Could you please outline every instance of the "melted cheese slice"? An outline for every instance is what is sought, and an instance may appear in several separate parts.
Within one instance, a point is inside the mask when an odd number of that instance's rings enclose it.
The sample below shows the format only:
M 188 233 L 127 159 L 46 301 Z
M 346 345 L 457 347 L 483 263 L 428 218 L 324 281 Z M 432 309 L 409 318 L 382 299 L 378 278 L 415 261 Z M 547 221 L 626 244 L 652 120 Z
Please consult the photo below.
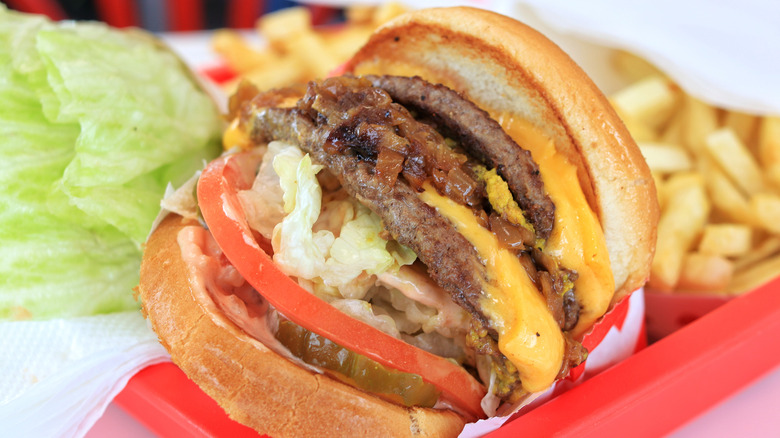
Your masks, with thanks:
M 495 236 L 479 224 L 472 212 L 430 189 L 421 194 L 421 199 L 447 218 L 475 248 L 485 264 L 490 281 L 484 287 L 485 297 L 481 305 L 499 334 L 499 349 L 518 368 L 524 388 L 532 392 L 542 390 L 552 384 L 562 366 L 565 344 L 561 331 L 547 308 L 546 303 L 515 256 L 510 252 L 501 248 Z M 598 218 L 589 205 L 581 188 L 576 168 L 564 155 L 557 153 L 552 140 L 522 119 L 504 116 L 496 119 L 517 143 L 530 151 L 540 170 L 546 191 L 556 206 L 555 222 L 552 233 L 546 244 L 544 252 L 554 258 L 559 265 L 576 271 L 575 293 L 581 306 L 580 319 L 571 334 L 576 338 L 582 336 L 608 309 L 614 290 L 614 283 L 604 236 Z
M 561 368 L 565 346 L 563 336 L 559 327 L 549 311 L 543 298 L 514 254 L 501 247 L 495 235 L 480 225 L 472 210 L 438 194 L 432 187 L 420 194 L 421 199 L 449 220 L 453 225 L 475 248 L 485 264 L 490 283 L 483 284 L 484 297 L 481 303 L 482 308 L 499 334 L 499 349 L 518 369 L 524 389 L 533 392 L 543 390 L 553 383 Z
M 600 222 L 588 203 L 581 189 L 576 168 L 565 156 L 557 153 L 552 140 L 522 118 L 507 114 L 497 114 L 491 113 L 491 117 L 498 121 L 510 137 L 522 147 L 530 151 L 535 161 L 539 166 L 546 191 L 556 206 L 556 219 L 552 235 L 546 245 L 545 252 L 557 260 L 560 266 L 577 271 L 579 276 L 575 283 L 575 294 L 582 307 L 578 323 L 571 333 L 574 338 L 580 338 L 608 308 L 615 290 L 614 279 Z M 445 77 L 438 77 L 437 73 L 417 65 L 396 61 L 390 62 L 376 61 L 363 63 L 356 69 L 355 74 L 391 74 L 405 76 L 419 75 L 434 83 L 441 83 L 451 87 L 453 83 Z
M 240 125 L 240 120 L 237 116 L 230 124 L 223 134 L 222 141 L 224 150 L 229 150 L 234 147 L 239 147 L 244 150 L 249 150 L 252 146 L 252 142 L 247 133 Z
M 576 271 L 578 275 L 575 285 L 575 293 L 582 308 L 577 326 L 570 332 L 574 338 L 579 338 L 607 311 L 614 292 L 614 281 L 604 236 L 599 220 L 590 207 L 580 186 L 576 168 L 564 155 L 557 153 L 551 140 L 525 120 L 504 115 L 496 118 L 508 134 L 522 147 L 530 151 L 534 159 L 539 166 L 545 189 L 556 206 L 555 221 L 552 233 L 547 242 L 544 252 L 557 260 L 560 266 Z

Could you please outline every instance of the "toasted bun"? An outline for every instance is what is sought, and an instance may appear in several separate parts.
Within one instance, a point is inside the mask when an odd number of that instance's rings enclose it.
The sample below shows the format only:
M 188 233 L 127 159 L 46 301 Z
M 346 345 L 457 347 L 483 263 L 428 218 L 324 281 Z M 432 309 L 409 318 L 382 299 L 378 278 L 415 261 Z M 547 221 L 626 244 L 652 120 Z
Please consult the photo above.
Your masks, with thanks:
M 605 236 L 615 283 L 615 301 L 643 285 L 647 279 L 656 241 L 656 228 L 659 212 L 654 184 L 648 167 L 626 128 L 602 93 L 568 55 L 540 33 L 512 19 L 492 12 L 467 7 L 426 9 L 404 15 L 380 28 L 346 66 L 346 70 L 359 74 L 379 74 L 418 75 L 432 82 L 438 82 L 453 88 L 493 115 L 509 113 L 522 116 L 555 141 L 557 150 L 579 166 L 578 176 L 587 198 L 600 220 Z
M 208 296 L 190 287 L 188 270 L 182 258 L 177 236 L 184 226 L 198 224 L 170 214 L 152 234 L 147 242 L 141 269 L 141 280 L 138 291 L 144 313 L 174 362 L 236 421 L 277 438 L 288 436 L 344 437 L 349 436 L 456 436 L 464 426 L 463 418 L 450 411 L 418 408 L 408 409 L 374 397 L 326 376 L 308 371 L 275 353 L 240 329 L 222 314 Z

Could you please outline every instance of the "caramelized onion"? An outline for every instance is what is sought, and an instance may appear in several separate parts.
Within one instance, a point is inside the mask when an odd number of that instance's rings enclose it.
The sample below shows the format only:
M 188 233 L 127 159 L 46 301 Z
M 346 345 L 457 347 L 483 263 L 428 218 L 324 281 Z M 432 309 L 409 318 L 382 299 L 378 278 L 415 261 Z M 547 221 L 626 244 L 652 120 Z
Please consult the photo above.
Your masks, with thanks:
M 442 178 L 441 186 L 437 186 L 448 197 L 461 204 L 475 207 L 479 205 L 483 197 L 483 186 L 473 178 L 460 167 L 456 167 L 447 172 L 446 177 Z
M 523 227 L 513 224 L 494 212 L 489 218 L 490 229 L 496 236 L 501 243 L 510 249 L 519 251 L 528 248 L 533 247 L 535 240 L 534 233 Z
M 366 79 L 343 76 L 310 83 L 305 96 L 297 105 L 297 110 L 327 124 L 329 131 L 323 148 L 327 153 L 336 154 L 351 153 L 363 160 L 377 163 L 377 171 L 388 184 L 394 184 L 400 172 L 413 188 L 420 190 L 425 182 L 434 179 L 438 173 L 443 182 L 439 189 L 446 194 L 452 193 L 453 199 L 460 203 L 473 206 L 479 203 L 476 183 L 460 167 L 467 161 L 467 157 L 448 146 L 442 135 L 431 126 L 415 119 L 409 110 L 398 104 L 394 103 L 386 91 L 373 87 Z
M 531 280 L 536 284 L 538 281 L 537 268 L 530 256 L 526 252 L 522 252 L 518 254 L 518 258 L 525 271 L 526 271 Z
M 404 157 L 402 154 L 393 150 L 387 148 L 385 149 L 381 149 L 377 158 L 376 169 L 377 174 L 385 183 L 389 187 L 395 184 L 396 181 L 399 174 L 403 169 Z
M 542 292 L 546 301 L 548 309 L 553 317 L 560 327 L 565 326 L 565 315 L 563 309 L 563 302 L 562 295 L 557 292 L 553 284 L 553 280 L 549 272 L 540 271 L 538 277 Z
M 563 365 L 560 370 L 558 376 L 559 379 L 563 379 L 568 375 L 570 370 L 583 362 L 587 359 L 588 353 L 586 349 L 578 342 L 572 338 L 570 333 L 564 331 L 565 345 L 565 349 L 563 361 Z

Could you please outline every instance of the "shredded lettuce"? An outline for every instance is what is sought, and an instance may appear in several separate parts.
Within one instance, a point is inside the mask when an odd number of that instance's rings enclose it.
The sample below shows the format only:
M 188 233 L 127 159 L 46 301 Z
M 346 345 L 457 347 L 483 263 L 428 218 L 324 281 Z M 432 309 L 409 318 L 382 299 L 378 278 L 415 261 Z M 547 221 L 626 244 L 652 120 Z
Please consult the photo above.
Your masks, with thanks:
M 84 315 L 136 308 L 132 288 L 137 285 L 142 245 L 159 210 L 159 204 L 168 183 L 182 184 L 208 159 L 218 154 L 221 123 L 218 111 L 179 59 L 150 36 L 139 32 L 116 31 L 99 24 L 52 23 L 44 18 L 17 13 L 0 7 L 0 197 L 0 319 L 43 318 Z
M 273 141 L 268 144 L 259 169 L 251 190 L 240 191 L 238 195 L 250 226 L 254 230 L 258 232 L 267 239 L 271 239 L 274 227 L 285 217 L 283 198 L 284 194 L 281 187 L 279 178 L 273 167 L 273 160 L 281 151 L 291 146 L 286 143 L 278 141 Z
M 338 298 L 361 299 L 375 283 L 371 276 L 412 263 L 417 258 L 411 250 L 380 236 L 383 230 L 381 219 L 367 208 L 351 198 L 333 200 L 329 208 L 322 208 L 323 193 L 316 175 L 323 167 L 312 164 L 310 157 L 295 146 L 290 146 L 277 151 L 273 159 L 273 166 L 283 191 L 283 206 L 286 214 L 273 230 L 274 261 L 286 274 L 313 282 L 315 294 Z M 323 210 L 338 211 L 340 220 L 334 229 L 316 226 Z M 327 222 L 332 222 L 334 218 L 330 217 Z

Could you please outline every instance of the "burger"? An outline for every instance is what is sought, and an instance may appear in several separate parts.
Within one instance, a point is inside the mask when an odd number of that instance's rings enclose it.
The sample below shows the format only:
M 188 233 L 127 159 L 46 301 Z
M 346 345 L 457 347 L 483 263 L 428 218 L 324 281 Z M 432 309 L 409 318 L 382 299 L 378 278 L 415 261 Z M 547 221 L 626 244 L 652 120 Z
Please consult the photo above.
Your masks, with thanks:
M 144 313 L 176 364 L 234 419 L 270 436 L 304 435 L 337 436 L 456 435 L 466 423 L 512 409 L 532 394 L 547 389 L 588 357 L 580 340 L 613 305 L 645 283 L 653 253 L 658 209 L 652 177 L 636 145 L 601 92 L 565 53 L 542 35 L 515 20 L 483 10 L 459 7 L 413 11 L 382 26 L 336 75 L 296 87 L 262 92 L 244 83 L 229 100 L 230 125 L 223 136 L 227 153 L 207 165 L 197 179 L 165 201 L 171 211 L 147 240 L 138 290 Z

